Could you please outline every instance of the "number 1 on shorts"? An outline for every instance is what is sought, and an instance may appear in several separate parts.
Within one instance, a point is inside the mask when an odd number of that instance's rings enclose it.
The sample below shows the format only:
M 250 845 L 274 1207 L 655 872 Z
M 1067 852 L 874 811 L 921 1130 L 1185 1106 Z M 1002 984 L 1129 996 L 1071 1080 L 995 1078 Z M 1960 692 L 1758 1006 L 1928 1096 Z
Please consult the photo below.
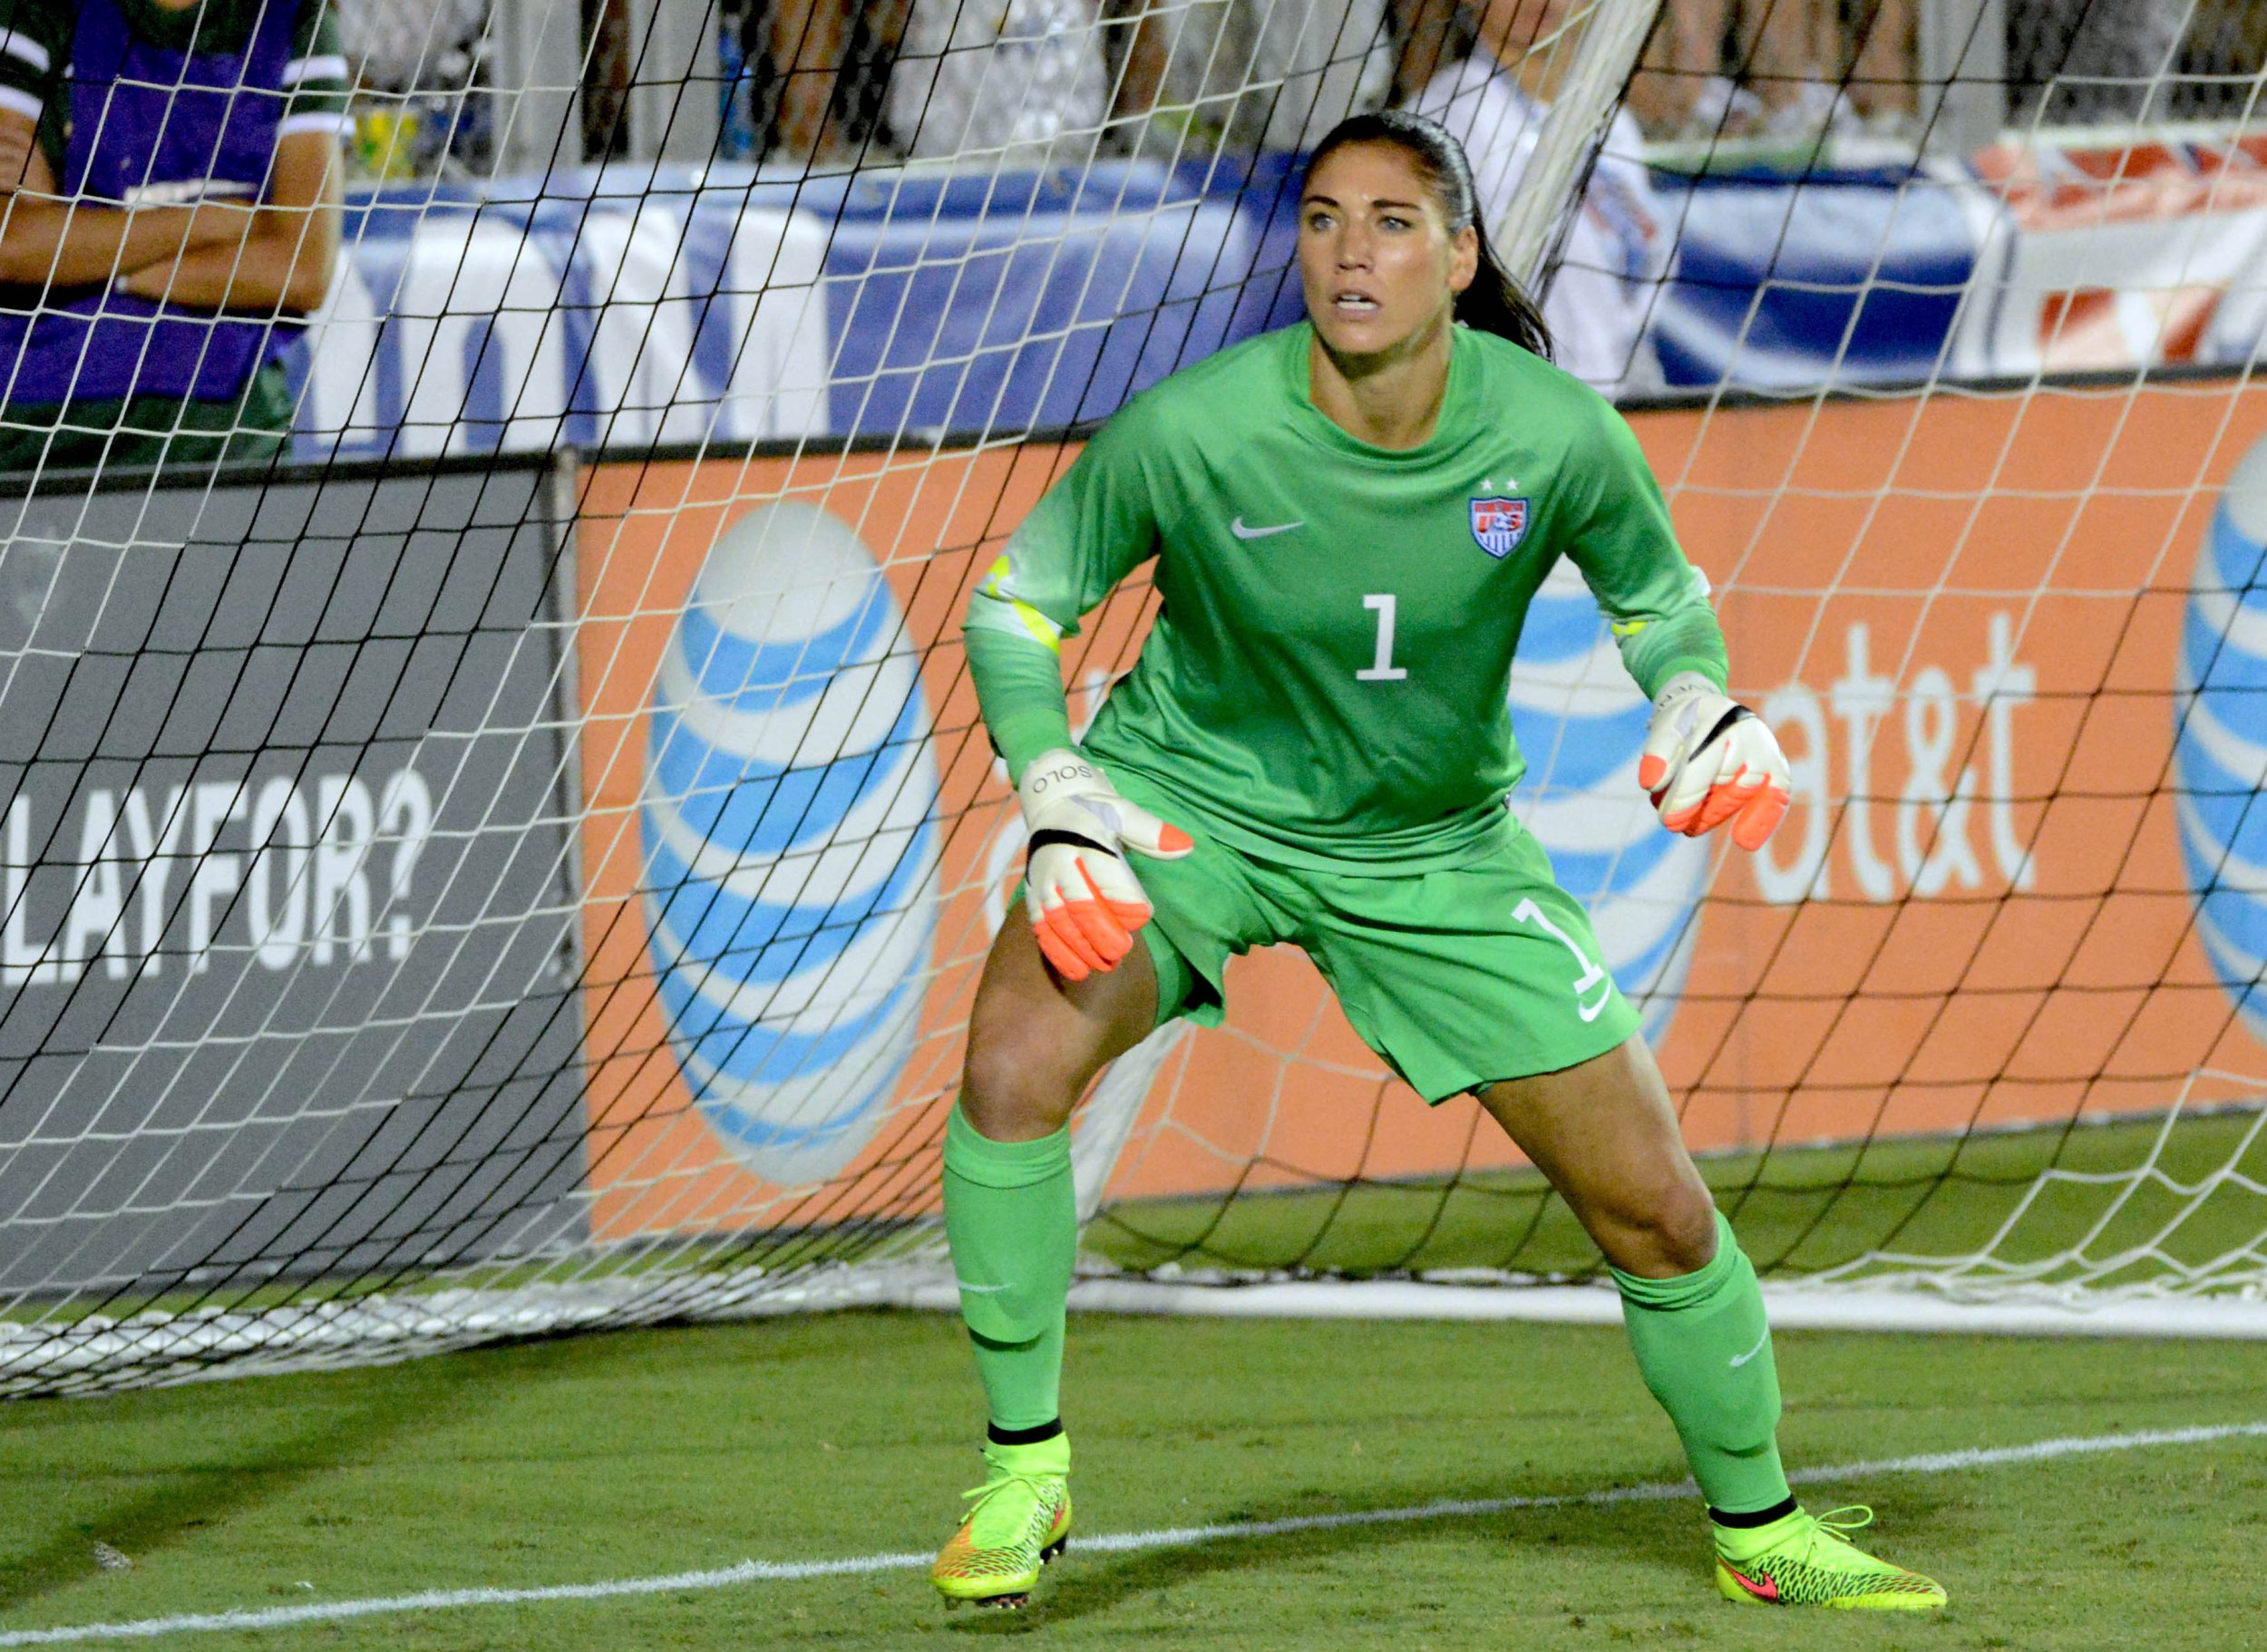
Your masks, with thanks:
M 1611 995 L 1611 982 L 1604 967 L 1589 957 L 1581 947 L 1540 909 L 1532 899 L 1523 899 L 1514 909 L 1514 919 L 1534 924 L 1564 945 L 1582 967 L 1583 974 L 1571 986 L 1581 1019 L 1586 1024 L 1594 1021 L 1602 1012 Z M 1582 1003 L 1582 995 L 1602 982 L 1607 986 L 1593 1004 Z

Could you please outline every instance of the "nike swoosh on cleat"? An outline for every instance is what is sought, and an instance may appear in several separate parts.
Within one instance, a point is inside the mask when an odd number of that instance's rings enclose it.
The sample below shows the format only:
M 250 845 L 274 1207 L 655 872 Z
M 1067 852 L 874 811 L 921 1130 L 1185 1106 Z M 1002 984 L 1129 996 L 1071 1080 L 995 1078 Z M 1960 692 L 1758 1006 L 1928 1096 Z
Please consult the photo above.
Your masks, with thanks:
M 1731 1357 L 1729 1363 L 1731 1368 L 1737 1369 L 1743 1366 L 1762 1351 L 1768 1340 L 1769 1331 L 1767 1326 L 1756 1345 L 1746 1353 L 1740 1356 Z
M 1231 532 L 1241 540 L 1252 540 L 1272 536 L 1304 526 L 1303 520 L 1272 526 L 1256 527 L 1244 525 L 1240 515 L 1231 520 Z
M 1776 1583 L 1766 1576 L 1759 1579 L 1749 1578 L 1726 1562 L 1724 1569 L 1734 1580 L 1758 1599 L 1772 1602 L 1779 1601 L 1780 1594 Z

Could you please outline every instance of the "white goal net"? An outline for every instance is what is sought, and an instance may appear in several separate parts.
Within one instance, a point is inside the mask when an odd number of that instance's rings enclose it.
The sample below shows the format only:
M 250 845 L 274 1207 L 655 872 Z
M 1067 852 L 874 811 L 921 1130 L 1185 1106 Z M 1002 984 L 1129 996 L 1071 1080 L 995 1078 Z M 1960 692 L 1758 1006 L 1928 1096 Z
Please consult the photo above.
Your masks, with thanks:
M 1791 816 L 1755 858 L 1660 833 L 1631 776 L 1646 714 L 1580 583 L 1561 569 L 1534 601 L 1511 696 L 1530 775 L 1512 802 L 1581 899 L 1678 1094 L 1688 1137 L 1789 1322 L 2267 1332 L 2267 395 L 2252 375 L 2267 328 L 2267 36 L 2241 5 L 1897 4 L 1742 8 L 1615 0 L 1012 0 L 1007 5 L 365 1 L 205 7 L 207 85 L 112 4 L 19 5 L 0 43 L 0 134 L 31 132 L 0 243 L 0 1389 L 35 1394 L 428 1350 L 565 1329 L 939 1296 L 936 1168 L 976 978 L 1021 864 L 1020 824 L 976 714 L 957 632 L 968 588 L 1096 421 L 1172 369 L 1299 315 L 1289 263 L 1299 151 L 1348 112 L 1395 101 L 1435 111 L 1468 141 L 1495 238 L 1546 298 L 1566 364 L 1621 402 L 1718 597 L 1738 692 L 1778 730 L 1796 775 Z M 1354 1036 L 1300 956 L 1239 959 L 1224 1027 L 1165 1029 L 1105 1074 L 1075 1125 L 1088 1304 L 1222 1311 L 1610 1314 L 1596 1250 L 1468 1100 L 1425 1110 Z M 1134 659 L 1153 604 L 1138 574 L 1065 650 L 1075 725 Z

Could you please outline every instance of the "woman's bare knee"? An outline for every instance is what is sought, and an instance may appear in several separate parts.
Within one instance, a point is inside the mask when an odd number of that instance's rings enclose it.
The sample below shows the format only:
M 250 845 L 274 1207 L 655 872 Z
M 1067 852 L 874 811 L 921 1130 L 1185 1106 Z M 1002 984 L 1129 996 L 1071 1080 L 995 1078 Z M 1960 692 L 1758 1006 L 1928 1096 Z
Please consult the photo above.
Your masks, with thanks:
M 1601 1235 L 1601 1247 L 1616 1268 L 1642 1278 L 1670 1278 L 1701 1270 L 1714 1259 L 1718 1243 L 1715 1208 L 1704 1187 L 1679 1183 L 1660 1190 L 1639 1211 L 1626 1213 L 1619 1220 L 1600 1223 L 1592 1231 L 1610 1228 L 1614 1239 L 1609 1244 Z
M 1048 969 L 1027 928 L 1011 919 L 994 942 L 970 1015 L 961 1103 L 964 1114 L 979 1133 L 997 1141 L 1028 1141 L 1060 1130 L 1095 1075 L 1147 1033 L 1155 1015 L 1156 975 L 1144 949 L 1139 947 L 1112 972 L 1069 984 Z
M 1024 1141 L 1051 1134 L 1066 1122 L 1091 1075 L 1062 1069 L 1046 1049 L 1033 1047 L 1033 1040 L 1004 1031 L 984 1035 L 972 1029 L 964 1071 L 960 1103 L 964 1114 L 980 1135 L 997 1141 Z

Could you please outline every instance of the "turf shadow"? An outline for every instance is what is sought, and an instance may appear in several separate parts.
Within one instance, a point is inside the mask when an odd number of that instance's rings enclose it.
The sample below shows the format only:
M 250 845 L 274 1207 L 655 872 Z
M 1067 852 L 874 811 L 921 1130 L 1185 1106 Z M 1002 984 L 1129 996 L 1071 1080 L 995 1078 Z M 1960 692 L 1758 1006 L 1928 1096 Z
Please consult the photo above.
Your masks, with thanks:
M 224 1415 L 249 1376 L 203 1387 L 218 1413 L 209 1452 L 194 1465 L 143 1472 L 116 1471 L 111 1476 L 123 1482 L 116 1501 L 73 1517 L 0 1576 L 0 1611 L 18 1608 L 98 1573 L 97 1543 L 135 1558 L 154 1554 L 197 1529 L 279 1495 L 395 1439 L 439 1423 L 459 1421 L 468 1389 L 478 1398 L 481 1386 L 474 1379 L 475 1356 L 456 1355 L 384 1371 L 390 1381 L 367 1381 L 365 1395 L 350 1404 L 310 1407 L 305 1420 L 250 1440 Z M 15 1404 L 78 1407 L 119 1404 L 120 1400 L 57 1399 Z M 52 1471 L 52 1457 L 32 1463 L 31 1472 Z M 178 1391 L 160 1403 L 179 1403 Z

